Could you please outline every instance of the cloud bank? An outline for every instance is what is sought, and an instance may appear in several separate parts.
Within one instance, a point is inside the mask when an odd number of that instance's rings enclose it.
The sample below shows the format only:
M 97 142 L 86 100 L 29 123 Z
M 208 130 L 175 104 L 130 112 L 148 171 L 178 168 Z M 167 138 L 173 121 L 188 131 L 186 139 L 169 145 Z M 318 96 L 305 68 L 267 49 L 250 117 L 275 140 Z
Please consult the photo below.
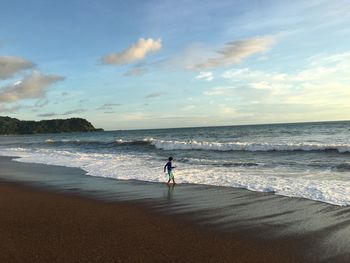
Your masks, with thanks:
M 162 44 L 161 39 L 155 40 L 151 38 L 148 39 L 140 38 L 137 43 L 134 44 L 129 47 L 123 51 L 109 54 L 102 58 L 102 60 L 104 64 L 115 65 L 128 64 L 137 61 L 143 60 L 148 54 L 157 52 L 158 51 L 162 48 Z
M 222 77 L 231 82 L 228 86 L 217 86 L 203 92 L 204 95 L 211 96 L 215 101 L 215 97 L 220 98 L 220 101 L 229 99 L 229 103 L 240 107 L 243 111 L 248 110 L 257 115 L 261 116 L 262 111 L 267 112 L 267 106 L 272 117 L 279 116 L 283 118 L 288 112 L 288 116 L 295 116 L 301 120 L 306 118 L 300 113 L 296 114 L 298 107 L 306 112 L 315 119 L 323 119 L 332 118 L 321 114 L 328 114 L 332 116 L 333 112 L 339 111 L 336 116 L 346 116 L 341 118 L 348 119 L 350 90 L 350 79 L 349 75 L 350 67 L 350 51 L 338 54 L 314 58 L 302 69 L 291 72 L 286 71 L 282 72 L 255 70 L 248 68 L 234 68 L 223 73 Z M 284 105 L 284 112 L 281 111 L 281 105 Z
M 11 77 L 17 73 L 23 70 L 33 68 L 34 64 L 31 62 L 23 58 L 19 57 L 6 56 L 2 56 L 1 58 L 0 56 L 0 79 L 6 79 Z
M 60 76 L 56 75 L 44 75 L 36 71 L 33 71 L 32 74 L 26 77 L 22 80 L 12 85 L 7 86 L 0 90 L 0 102 L 5 102 L 5 103 L 17 101 L 23 99 L 39 98 L 43 97 L 46 93 L 48 86 L 56 82 L 63 80 L 64 78 Z

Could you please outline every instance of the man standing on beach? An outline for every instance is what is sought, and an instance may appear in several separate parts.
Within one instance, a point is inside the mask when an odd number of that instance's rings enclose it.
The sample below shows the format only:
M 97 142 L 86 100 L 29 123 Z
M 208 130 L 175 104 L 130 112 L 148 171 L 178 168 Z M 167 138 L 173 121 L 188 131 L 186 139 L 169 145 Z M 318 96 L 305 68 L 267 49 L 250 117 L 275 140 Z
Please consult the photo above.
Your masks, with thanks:
M 173 169 L 177 167 L 173 166 L 172 167 L 172 163 L 173 157 L 169 157 L 168 160 L 168 161 L 164 167 L 164 173 L 166 172 L 166 168 L 168 173 L 169 179 L 167 183 L 168 185 L 172 179 L 174 185 L 176 184 L 172 170 Z

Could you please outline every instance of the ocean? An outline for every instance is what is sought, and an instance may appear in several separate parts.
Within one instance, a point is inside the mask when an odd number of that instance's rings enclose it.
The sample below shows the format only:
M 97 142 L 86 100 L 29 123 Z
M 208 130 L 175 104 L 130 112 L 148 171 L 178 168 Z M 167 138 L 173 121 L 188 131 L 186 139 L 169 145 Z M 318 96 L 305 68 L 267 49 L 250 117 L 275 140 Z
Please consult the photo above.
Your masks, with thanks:
M 122 180 L 137 180 L 164 183 L 168 180 L 163 168 L 169 156 L 173 157 L 176 168 L 174 171 L 176 182 L 182 184 L 197 184 L 239 188 L 262 192 L 270 192 L 278 195 L 304 198 L 344 206 L 350 204 L 350 121 L 333 122 L 256 125 L 163 129 L 141 130 L 128 130 L 82 133 L 47 134 L 0 136 L 0 155 L 20 157 L 15 161 L 47 164 L 81 168 L 87 172 L 87 176 L 107 177 Z

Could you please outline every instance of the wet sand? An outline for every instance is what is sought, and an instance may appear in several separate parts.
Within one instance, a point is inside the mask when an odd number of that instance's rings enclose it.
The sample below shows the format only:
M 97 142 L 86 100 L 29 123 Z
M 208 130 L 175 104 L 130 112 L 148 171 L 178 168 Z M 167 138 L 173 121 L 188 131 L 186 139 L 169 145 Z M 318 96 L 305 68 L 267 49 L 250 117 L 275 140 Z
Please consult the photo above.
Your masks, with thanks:
M 349 262 L 349 249 L 350 209 L 302 199 L 282 197 L 271 194 L 257 193 L 239 189 L 190 185 L 179 185 L 175 187 L 168 187 L 162 184 L 122 181 L 87 176 L 82 170 L 64 167 L 15 162 L 8 157 L 0 157 L 0 262 L 283 262 Z
M 263 244 L 234 237 L 225 237 L 217 233 L 207 232 L 192 225 L 150 212 L 140 205 L 121 203 L 107 203 L 79 197 L 53 193 L 27 187 L 12 183 L 0 182 L 0 262 L 294 262 L 292 256 L 288 254 L 286 249 L 279 245 L 275 247 L 268 247 Z

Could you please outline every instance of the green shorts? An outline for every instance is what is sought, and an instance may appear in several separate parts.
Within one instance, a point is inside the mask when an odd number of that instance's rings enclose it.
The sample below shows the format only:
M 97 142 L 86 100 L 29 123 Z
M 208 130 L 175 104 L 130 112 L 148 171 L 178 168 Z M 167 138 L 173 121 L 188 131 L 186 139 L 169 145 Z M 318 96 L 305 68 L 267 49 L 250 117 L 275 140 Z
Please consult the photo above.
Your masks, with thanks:
M 174 175 L 172 171 L 171 171 L 169 172 L 168 173 L 169 179 L 175 178 L 174 177 Z

